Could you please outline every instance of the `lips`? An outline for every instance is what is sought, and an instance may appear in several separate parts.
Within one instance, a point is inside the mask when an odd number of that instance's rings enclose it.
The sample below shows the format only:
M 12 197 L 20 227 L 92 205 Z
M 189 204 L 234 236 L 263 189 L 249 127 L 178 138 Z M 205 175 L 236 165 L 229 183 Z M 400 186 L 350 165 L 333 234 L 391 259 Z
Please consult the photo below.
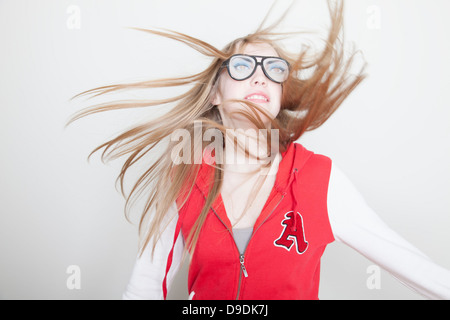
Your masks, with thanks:
M 246 100 L 257 103 L 263 103 L 270 102 L 270 100 L 268 96 L 265 93 L 261 92 L 257 92 L 247 95 L 244 99 Z

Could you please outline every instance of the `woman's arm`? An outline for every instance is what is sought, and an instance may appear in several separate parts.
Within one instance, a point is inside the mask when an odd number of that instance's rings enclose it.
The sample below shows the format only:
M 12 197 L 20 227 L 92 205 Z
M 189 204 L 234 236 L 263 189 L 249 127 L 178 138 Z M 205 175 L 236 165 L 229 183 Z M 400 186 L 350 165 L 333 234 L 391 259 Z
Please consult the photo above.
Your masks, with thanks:
M 430 299 L 450 299 L 450 271 L 437 265 L 424 254 L 388 227 L 367 204 L 353 185 L 337 166 L 332 164 L 327 201 L 329 218 L 335 239 L 351 247 L 390 273 L 404 284 Z
M 169 253 L 172 249 L 177 220 L 178 216 L 176 204 L 174 203 L 166 216 L 166 219 L 173 218 L 167 228 L 165 229 L 156 245 L 152 259 L 151 250 L 151 242 L 145 249 L 141 257 L 138 257 L 135 263 L 129 283 L 126 290 L 123 295 L 123 300 L 138 299 L 144 299 L 159 300 L 163 299 L 163 293 L 162 286 L 165 275 L 167 260 Z M 183 237 L 179 235 L 174 248 L 172 264 L 167 277 L 167 286 L 169 289 L 175 275 L 179 268 L 184 248 Z

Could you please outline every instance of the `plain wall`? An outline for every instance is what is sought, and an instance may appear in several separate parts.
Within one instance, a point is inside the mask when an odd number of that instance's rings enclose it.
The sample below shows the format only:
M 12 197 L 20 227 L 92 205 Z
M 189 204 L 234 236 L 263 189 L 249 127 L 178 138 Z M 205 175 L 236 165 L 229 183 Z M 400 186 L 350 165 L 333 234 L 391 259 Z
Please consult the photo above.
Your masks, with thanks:
M 123 0 L 94 1 L 78 0 L 1 0 L 0 5 L 0 131 L 1 155 L 0 202 L 0 299 L 120 299 L 130 276 L 137 250 L 137 214 L 128 223 L 124 216 L 124 199 L 115 187 L 115 180 L 120 170 L 121 160 L 104 165 L 96 154 L 88 164 L 86 159 L 92 149 L 142 118 L 156 115 L 152 110 L 116 112 L 85 118 L 65 129 L 64 124 L 74 112 L 101 100 L 69 100 L 75 94 L 98 86 L 185 74 L 201 70 L 210 60 L 182 44 L 125 28 L 132 27 L 174 29 L 202 39 L 219 48 L 235 38 L 254 32 L 273 1 L 151 0 L 147 1 Z M 331 157 L 353 181 L 370 205 L 386 223 L 441 265 L 449 268 L 450 146 L 450 90 L 450 41 L 448 37 L 450 2 L 446 0 L 353 0 L 346 3 L 345 23 L 346 39 L 363 52 L 368 65 L 368 77 L 325 125 L 301 138 L 299 142 L 314 151 Z M 348 247 L 334 243 L 327 248 L 322 261 L 321 299 L 423 299 L 382 270 L 379 290 L 367 287 L 372 263 Z M 286 29 L 300 28 L 317 30 L 325 34 L 329 21 L 325 1 L 298 1 L 285 23 Z M 177 278 L 169 296 L 173 299 L 187 299 L 185 266 Z M 119 93 L 114 98 L 153 98 L 151 92 L 133 94 Z M 70 289 L 72 272 L 78 272 L 81 287 Z M 279 14 L 289 1 L 281 1 L 275 11 Z M 158 91 L 155 96 L 172 92 Z

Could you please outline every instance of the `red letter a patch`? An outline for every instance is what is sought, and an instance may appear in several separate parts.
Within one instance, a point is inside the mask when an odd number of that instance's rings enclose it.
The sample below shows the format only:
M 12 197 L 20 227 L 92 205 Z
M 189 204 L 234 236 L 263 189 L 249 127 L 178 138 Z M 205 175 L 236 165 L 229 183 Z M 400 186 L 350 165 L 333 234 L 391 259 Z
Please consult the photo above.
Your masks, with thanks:
M 292 211 L 285 213 L 285 219 L 280 223 L 284 228 L 279 238 L 273 242 L 275 246 L 282 247 L 289 251 L 295 243 L 298 254 L 302 254 L 306 251 L 308 246 L 308 242 L 306 241 L 304 232 L 303 219 L 299 212 L 295 213 Z

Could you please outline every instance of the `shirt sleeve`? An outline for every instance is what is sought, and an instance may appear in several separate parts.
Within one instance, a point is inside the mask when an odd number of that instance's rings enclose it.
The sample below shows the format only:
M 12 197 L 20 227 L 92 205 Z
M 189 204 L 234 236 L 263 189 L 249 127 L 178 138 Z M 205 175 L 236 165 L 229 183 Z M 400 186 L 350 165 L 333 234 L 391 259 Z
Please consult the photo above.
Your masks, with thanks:
M 122 297 L 123 300 L 163 300 L 163 294 L 162 286 L 165 275 L 167 260 L 173 245 L 174 236 L 178 217 L 176 204 L 174 203 L 171 207 L 166 217 L 172 219 L 167 227 L 163 232 L 155 247 L 153 257 L 151 253 L 151 244 L 147 245 L 142 255 L 136 259 L 128 285 Z M 167 286 L 169 289 L 179 268 L 181 263 L 184 246 L 183 238 L 180 233 L 177 239 L 174 248 L 172 265 L 167 276 Z
M 333 162 L 330 176 L 327 205 L 330 223 L 336 241 L 346 244 L 387 271 L 404 284 L 429 299 L 450 299 L 450 271 L 436 264 L 432 260 L 387 226 L 367 204 L 355 187 L 337 166 Z

